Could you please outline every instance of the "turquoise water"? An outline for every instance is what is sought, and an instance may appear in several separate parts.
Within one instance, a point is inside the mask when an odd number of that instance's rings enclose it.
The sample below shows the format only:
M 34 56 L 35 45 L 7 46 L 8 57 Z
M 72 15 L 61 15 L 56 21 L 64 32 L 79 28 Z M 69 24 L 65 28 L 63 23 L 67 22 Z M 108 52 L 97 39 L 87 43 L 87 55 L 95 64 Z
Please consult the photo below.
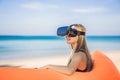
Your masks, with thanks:
M 70 46 L 66 44 L 66 39 L 65 41 L 64 37 L 51 36 L 0 36 L 0 60 L 9 60 L 25 58 L 33 58 L 47 56 L 51 56 L 55 55 L 53 56 L 60 55 L 68 55 L 70 52 Z M 90 51 L 92 52 L 96 50 L 100 50 L 104 52 L 120 51 L 120 36 L 88 36 L 87 39 L 87 43 Z

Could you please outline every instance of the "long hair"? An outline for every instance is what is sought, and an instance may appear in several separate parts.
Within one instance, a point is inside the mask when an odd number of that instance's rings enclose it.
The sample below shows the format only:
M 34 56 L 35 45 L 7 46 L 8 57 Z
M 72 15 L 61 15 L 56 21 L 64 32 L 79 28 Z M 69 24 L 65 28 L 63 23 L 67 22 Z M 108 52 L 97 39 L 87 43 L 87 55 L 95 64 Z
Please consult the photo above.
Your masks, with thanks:
M 85 35 L 79 35 L 78 38 L 77 44 L 76 48 L 74 52 L 76 53 L 80 51 L 84 52 L 87 58 L 87 64 L 86 71 L 90 71 L 91 70 L 93 66 L 93 62 L 91 56 L 86 42 L 86 38 Z M 80 24 L 75 24 L 71 25 L 74 26 L 78 29 L 80 29 L 77 31 L 86 32 L 86 30 L 84 26 Z

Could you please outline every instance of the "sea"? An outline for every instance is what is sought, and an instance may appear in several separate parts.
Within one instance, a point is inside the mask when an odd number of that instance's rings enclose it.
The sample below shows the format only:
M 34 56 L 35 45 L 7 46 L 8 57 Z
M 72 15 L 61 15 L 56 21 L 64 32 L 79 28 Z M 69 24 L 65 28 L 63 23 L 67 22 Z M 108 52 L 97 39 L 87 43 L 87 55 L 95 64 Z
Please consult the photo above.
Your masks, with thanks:
M 35 58 L 54 56 L 69 55 L 71 51 L 71 49 L 70 45 L 67 44 L 66 41 L 65 37 L 51 36 L 8 36 L 4 35 L 6 36 L 0 36 L 0 61 L 7 60 L 25 59 L 30 58 Z M 87 36 L 86 39 L 88 47 L 91 53 L 95 51 L 95 50 L 99 50 L 105 53 L 106 55 L 108 51 L 109 52 L 118 52 L 116 51 L 120 52 L 120 36 Z

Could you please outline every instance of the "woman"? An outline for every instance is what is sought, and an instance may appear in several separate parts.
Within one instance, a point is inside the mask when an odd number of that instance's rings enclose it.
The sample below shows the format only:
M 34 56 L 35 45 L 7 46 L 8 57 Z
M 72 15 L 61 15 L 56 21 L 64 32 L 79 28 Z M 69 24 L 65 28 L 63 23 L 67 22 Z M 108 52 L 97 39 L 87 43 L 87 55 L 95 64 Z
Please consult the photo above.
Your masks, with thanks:
M 79 24 L 73 24 L 73 25 L 61 27 L 59 27 L 57 32 L 58 36 L 65 36 L 68 44 L 70 44 L 72 49 L 72 54 L 70 59 L 67 65 L 66 66 L 54 65 L 48 65 L 43 67 L 45 68 L 49 68 L 54 70 L 60 72 L 68 74 L 71 74 L 76 71 L 85 72 L 90 71 L 92 69 L 93 65 L 92 59 L 91 58 L 90 53 L 87 46 L 85 38 L 85 34 L 86 30 L 83 25 Z

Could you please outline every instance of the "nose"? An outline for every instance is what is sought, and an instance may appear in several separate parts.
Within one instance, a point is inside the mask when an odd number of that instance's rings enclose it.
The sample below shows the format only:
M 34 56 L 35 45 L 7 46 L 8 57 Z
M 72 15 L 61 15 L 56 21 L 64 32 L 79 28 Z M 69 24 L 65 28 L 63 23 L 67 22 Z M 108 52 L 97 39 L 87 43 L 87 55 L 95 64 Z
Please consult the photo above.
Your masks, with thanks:
M 66 35 L 65 35 L 66 38 L 70 36 Z
M 66 38 L 70 38 L 70 36 L 69 35 L 65 35 Z

